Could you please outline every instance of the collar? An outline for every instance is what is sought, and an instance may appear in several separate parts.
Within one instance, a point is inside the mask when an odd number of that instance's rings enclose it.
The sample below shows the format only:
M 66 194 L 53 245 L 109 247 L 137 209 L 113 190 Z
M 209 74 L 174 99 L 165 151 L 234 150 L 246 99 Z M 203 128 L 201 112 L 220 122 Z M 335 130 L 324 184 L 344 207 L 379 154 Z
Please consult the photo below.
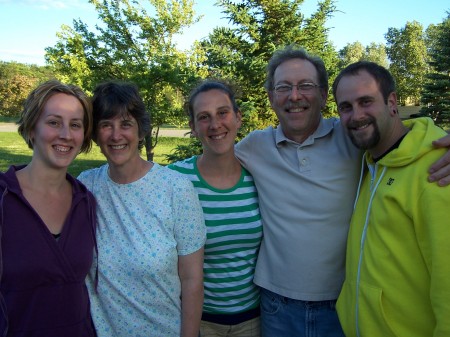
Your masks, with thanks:
M 279 124 L 275 130 L 275 140 L 278 147 L 279 147 L 285 143 L 290 143 L 298 145 L 302 145 L 304 146 L 313 144 L 315 139 L 321 138 L 326 136 L 332 132 L 336 127 L 340 127 L 340 120 L 334 117 L 330 118 L 324 118 L 321 115 L 320 119 L 319 124 L 316 130 L 310 135 L 308 137 L 302 144 L 298 143 L 286 137 L 280 125 Z

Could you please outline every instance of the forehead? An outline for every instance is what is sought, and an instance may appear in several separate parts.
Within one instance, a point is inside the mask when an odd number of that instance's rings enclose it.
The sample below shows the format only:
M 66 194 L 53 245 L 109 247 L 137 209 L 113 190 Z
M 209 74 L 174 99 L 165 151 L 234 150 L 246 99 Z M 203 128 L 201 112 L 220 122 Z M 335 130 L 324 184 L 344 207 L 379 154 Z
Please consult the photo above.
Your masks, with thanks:
M 83 106 L 77 98 L 71 95 L 63 93 L 58 93 L 51 96 L 47 101 L 42 112 L 41 116 L 54 115 L 60 116 L 67 115 L 71 118 L 83 118 L 84 114 Z
M 205 111 L 212 110 L 222 107 L 232 107 L 232 104 L 228 94 L 221 90 L 217 89 L 212 89 L 207 91 L 199 93 L 195 98 L 193 104 L 194 113 L 197 113 Z
M 274 75 L 274 83 L 283 82 L 297 83 L 298 82 L 307 80 L 316 82 L 318 78 L 317 71 L 315 67 L 310 61 L 296 58 L 285 61 L 278 66 L 275 70 Z
M 336 89 L 336 100 L 338 104 L 345 101 L 352 101 L 357 99 L 361 97 L 368 97 L 366 96 L 374 97 L 381 94 L 377 83 L 373 77 L 365 70 L 361 70 L 356 74 L 347 75 L 341 78 Z

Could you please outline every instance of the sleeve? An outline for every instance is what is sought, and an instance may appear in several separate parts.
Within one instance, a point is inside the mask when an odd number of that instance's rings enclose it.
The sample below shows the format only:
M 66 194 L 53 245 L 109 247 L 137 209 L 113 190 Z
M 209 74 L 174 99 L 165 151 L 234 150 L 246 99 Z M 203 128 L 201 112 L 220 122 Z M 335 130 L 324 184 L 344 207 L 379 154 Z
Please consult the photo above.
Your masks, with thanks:
M 431 277 L 430 290 L 430 299 L 436 321 L 436 325 L 433 337 L 439 337 L 450 336 L 450 264 L 448 260 L 450 256 L 450 223 L 448 219 L 448 203 L 450 199 L 450 187 L 440 187 L 435 183 L 427 183 L 423 192 L 420 197 L 417 207 L 417 218 L 413 220 L 416 225 L 417 229 L 418 240 Z
M 90 186 L 87 185 L 89 185 L 89 181 L 87 172 L 86 171 L 82 171 L 84 172 L 81 172 L 77 178 L 77 180 L 78 180 L 84 184 L 89 190 L 91 190 Z
M 248 168 L 249 167 L 247 166 L 251 164 L 251 155 L 253 152 L 253 144 L 254 144 L 256 140 L 255 136 L 255 132 L 252 132 L 235 145 L 235 154 L 238 159 L 241 163 L 244 168 Z
M 203 211 L 197 194 L 191 182 L 183 177 L 180 176 L 176 181 L 176 186 L 174 190 L 174 198 L 173 202 L 174 212 L 174 218 L 175 222 L 174 233 L 177 244 L 178 255 L 188 255 L 198 250 L 204 246 L 206 239 L 206 229 L 204 221 Z

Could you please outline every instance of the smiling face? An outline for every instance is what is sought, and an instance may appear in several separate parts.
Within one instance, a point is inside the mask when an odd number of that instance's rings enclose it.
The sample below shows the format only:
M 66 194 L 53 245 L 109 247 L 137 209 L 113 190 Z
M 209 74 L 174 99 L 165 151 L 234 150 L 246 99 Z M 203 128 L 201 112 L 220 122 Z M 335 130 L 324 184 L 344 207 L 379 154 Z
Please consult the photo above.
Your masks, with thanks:
M 200 92 L 195 98 L 193 104 L 193 119 L 190 123 L 192 134 L 198 138 L 202 144 L 204 155 L 220 155 L 234 153 L 234 145 L 236 136 L 241 124 L 241 115 L 240 111 L 235 112 L 231 101 L 228 95 L 220 89 L 213 89 L 204 92 Z
M 118 167 L 130 164 L 134 165 L 140 158 L 138 146 L 139 146 L 139 130 L 137 121 L 130 115 L 117 115 L 110 119 L 103 119 L 99 121 L 97 128 L 97 143 L 105 156 L 110 166 Z
M 361 149 L 368 150 L 373 153 L 375 157 L 388 149 L 387 141 L 389 141 L 395 124 L 393 117 L 398 117 L 396 114 L 396 96 L 394 92 L 389 95 L 386 103 L 377 83 L 373 77 L 365 70 L 361 70 L 355 75 L 349 75 L 345 76 L 340 80 L 336 89 L 336 101 L 342 124 L 345 128 L 355 146 Z
M 278 118 L 283 131 L 286 137 L 299 143 L 303 141 L 316 130 L 320 122 L 321 110 L 325 105 L 327 96 L 326 91 L 319 87 L 316 87 L 307 93 L 301 94 L 295 86 L 302 83 L 319 84 L 317 71 L 313 64 L 307 60 L 296 58 L 285 61 L 276 68 L 274 75 L 274 86 L 285 84 L 294 86 L 291 92 L 278 93 L 273 90 L 269 91 L 269 97 L 271 104 Z
M 84 116 L 84 110 L 78 99 L 73 96 L 61 93 L 58 93 L 49 98 L 33 130 L 30 135 L 33 143 L 33 160 L 42 162 L 46 165 L 53 168 L 67 168 L 79 153 L 84 139 L 84 128 L 83 124 Z

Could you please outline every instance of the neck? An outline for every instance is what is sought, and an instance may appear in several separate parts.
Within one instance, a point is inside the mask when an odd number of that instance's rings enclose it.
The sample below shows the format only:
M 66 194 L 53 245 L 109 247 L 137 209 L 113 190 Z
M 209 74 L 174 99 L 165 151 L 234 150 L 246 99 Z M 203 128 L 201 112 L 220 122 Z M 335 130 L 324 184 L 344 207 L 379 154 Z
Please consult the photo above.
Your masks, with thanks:
M 66 176 L 67 172 L 67 169 L 55 168 L 44 167 L 39 163 L 33 160 L 30 163 L 22 169 L 16 172 L 16 176 L 17 176 L 21 184 L 26 184 L 29 188 L 37 189 L 43 191 L 58 191 L 67 184 Z
M 241 165 L 235 156 L 233 151 L 232 155 L 220 156 L 214 156 L 214 157 L 203 154 L 197 158 L 197 167 L 203 179 L 208 182 L 208 184 L 216 188 L 222 189 L 231 188 L 239 181 L 241 174 Z
M 373 158 L 379 158 L 386 154 L 390 149 L 410 130 L 404 126 L 400 119 L 397 119 L 390 133 L 385 136 L 381 135 L 385 140 L 381 139 L 377 146 L 373 148 L 368 150 Z
M 139 156 L 138 160 L 121 165 L 109 165 L 109 170 L 108 174 L 113 181 L 119 184 L 126 184 L 131 183 L 138 180 L 147 174 L 153 165 L 153 163 L 146 161 Z

